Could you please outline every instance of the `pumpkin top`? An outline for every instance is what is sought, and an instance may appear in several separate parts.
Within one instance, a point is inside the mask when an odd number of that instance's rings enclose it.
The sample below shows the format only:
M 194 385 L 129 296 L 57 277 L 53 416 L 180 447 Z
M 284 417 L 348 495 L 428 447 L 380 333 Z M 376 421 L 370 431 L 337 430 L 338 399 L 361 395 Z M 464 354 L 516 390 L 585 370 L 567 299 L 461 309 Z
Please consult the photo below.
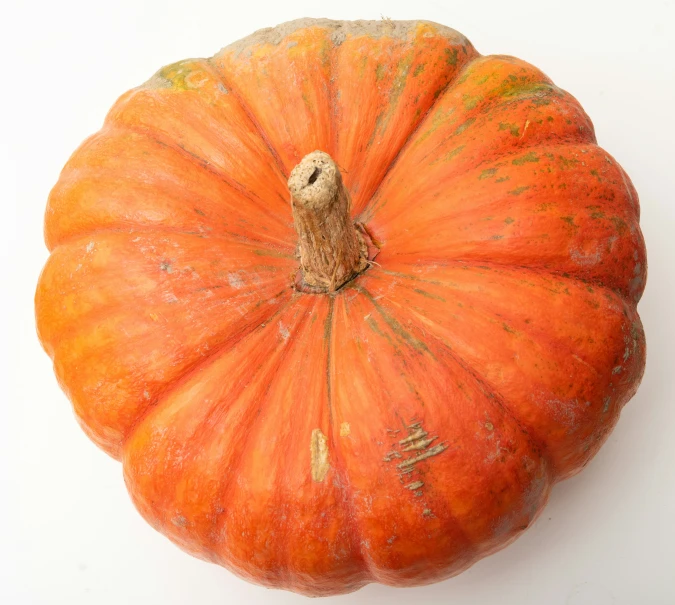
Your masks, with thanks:
M 44 230 L 51 255 L 38 284 L 36 307 L 39 335 L 82 426 L 97 444 L 124 462 L 125 479 L 137 507 L 150 522 L 189 552 L 222 564 L 255 581 L 313 594 L 344 592 L 374 580 L 396 585 L 444 579 L 509 542 L 534 520 L 555 482 L 580 470 L 598 450 L 639 383 L 644 368 L 645 342 L 636 307 L 646 280 L 646 259 L 636 191 L 617 161 L 597 145 L 591 121 L 576 100 L 536 68 L 511 56 L 481 56 L 462 34 L 430 22 L 343 22 L 309 19 L 265 30 L 227 47 L 211 59 L 185 60 L 167 67 L 116 101 L 103 126 L 71 156 L 50 196 Z

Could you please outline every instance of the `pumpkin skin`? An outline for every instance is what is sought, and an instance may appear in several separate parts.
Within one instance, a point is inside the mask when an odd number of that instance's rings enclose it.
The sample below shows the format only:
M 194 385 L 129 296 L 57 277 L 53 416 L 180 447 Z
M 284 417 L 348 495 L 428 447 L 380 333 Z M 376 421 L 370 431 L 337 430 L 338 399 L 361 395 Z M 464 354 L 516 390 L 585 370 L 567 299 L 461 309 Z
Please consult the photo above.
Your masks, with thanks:
M 167 67 L 116 102 L 100 131 L 84 142 L 69 160 L 49 197 L 44 234 L 51 253 L 35 293 L 38 334 L 82 427 L 97 445 L 123 462 L 125 482 L 136 506 L 150 524 L 191 554 L 219 564 L 253 582 L 312 595 L 346 593 L 373 581 L 401 587 L 449 578 L 512 541 L 538 516 L 556 482 L 577 473 L 600 448 L 641 380 L 645 361 L 645 338 L 636 309 L 647 275 L 636 190 L 617 162 L 596 144 L 593 126 L 577 101 L 530 64 L 508 56 L 481 56 L 460 33 L 430 22 L 345 22 L 305 19 L 256 33 L 207 60 L 189 60 Z M 333 156 L 352 199 L 352 218 L 363 224 L 380 250 L 368 269 L 332 294 L 312 294 L 296 290 L 296 238 L 286 182 L 294 166 L 316 148 Z

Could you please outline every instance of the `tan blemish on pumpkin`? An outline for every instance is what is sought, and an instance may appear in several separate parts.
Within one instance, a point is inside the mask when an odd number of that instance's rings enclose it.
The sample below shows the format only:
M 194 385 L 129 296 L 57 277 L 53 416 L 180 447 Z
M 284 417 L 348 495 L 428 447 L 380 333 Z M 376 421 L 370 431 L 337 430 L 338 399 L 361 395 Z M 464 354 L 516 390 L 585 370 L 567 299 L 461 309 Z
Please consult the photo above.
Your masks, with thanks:
M 175 526 L 180 527 L 185 527 L 189 524 L 187 518 L 182 515 L 178 515 L 174 517 L 173 517 L 171 521 Z
M 426 449 L 438 436 L 433 436 L 427 439 L 428 433 L 421 428 L 421 424 L 417 423 L 408 428 L 413 431 L 409 436 L 399 441 L 399 445 L 406 446 L 400 451 L 405 452 Z
M 386 454 L 385 453 L 384 460 L 385 462 L 389 462 L 394 458 L 402 458 L 402 454 L 396 451 L 391 451 Z
M 419 428 L 419 425 L 416 425 L 416 430 L 411 434 L 407 437 L 399 441 L 399 445 L 405 445 L 427 436 L 428 433 Z
M 311 466 L 311 472 L 312 480 L 316 482 L 322 482 L 324 479 L 330 467 L 328 460 L 328 451 L 327 438 L 318 427 L 312 431 L 310 444 Z
M 429 446 L 437 437 L 434 436 L 428 439 L 423 439 L 410 444 L 410 445 L 406 447 L 401 451 L 406 452 L 416 450 L 420 450 L 425 448 Z
M 228 273 L 228 282 L 231 287 L 235 289 L 240 289 L 244 286 L 244 282 L 238 274 L 234 273 Z
M 340 428 L 340 436 L 343 437 L 349 436 L 351 431 L 350 430 L 350 424 L 347 422 L 342 422 Z
M 525 135 L 527 129 L 528 129 L 530 122 L 531 121 L 527 120 L 526 121 L 524 125 L 523 131 L 519 138 L 522 139 Z
M 396 467 L 403 470 L 413 467 L 416 463 L 429 458 L 437 455 L 441 453 L 446 450 L 448 446 L 444 444 L 439 444 L 414 457 L 405 460 Z
M 611 401 L 611 396 L 607 396 L 603 401 L 603 407 L 602 411 L 603 413 L 607 413 L 609 409 Z
M 602 252 L 596 244 L 596 250 L 588 250 L 574 249 L 570 250 L 570 258 L 578 265 L 584 267 L 592 266 L 598 264 L 602 258 Z
M 429 436 L 428 432 L 423 429 L 421 421 L 414 421 L 407 426 L 408 436 L 393 444 L 391 450 L 385 454 L 384 461 L 388 463 L 397 458 L 402 461 L 396 465 L 399 480 L 404 487 L 413 492 L 416 497 L 421 497 L 423 493 L 421 488 L 424 486 L 424 482 L 409 475 L 417 471 L 416 464 L 421 461 L 442 453 L 449 445 L 442 443 L 430 448 L 432 442 L 439 438 L 435 435 Z M 392 436 L 399 431 L 386 430 Z M 407 456 L 403 455 L 408 452 L 420 452 Z M 404 480 L 408 478 L 408 484 Z
M 578 362 L 586 366 L 587 367 L 597 375 L 598 371 L 590 364 L 575 354 L 572 354 L 572 358 L 573 358 Z

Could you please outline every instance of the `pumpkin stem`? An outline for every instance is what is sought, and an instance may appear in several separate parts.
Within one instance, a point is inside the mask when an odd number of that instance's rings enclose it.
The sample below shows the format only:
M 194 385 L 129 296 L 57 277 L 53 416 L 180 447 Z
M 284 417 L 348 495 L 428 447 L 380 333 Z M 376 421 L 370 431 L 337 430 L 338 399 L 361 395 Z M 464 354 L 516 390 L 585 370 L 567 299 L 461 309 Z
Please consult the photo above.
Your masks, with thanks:
M 355 226 L 350 216 L 351 199 L 335 163 L 327 152 L 315 151 L 304 157 L 291 173 L 288 182 L 295 227 L 298 234 L 298 249 L 302 281 L 296 283 L 301 290 L 316 292 L 333 292 L 366 268 L 368 263 L 368 246 L 362 235 Z

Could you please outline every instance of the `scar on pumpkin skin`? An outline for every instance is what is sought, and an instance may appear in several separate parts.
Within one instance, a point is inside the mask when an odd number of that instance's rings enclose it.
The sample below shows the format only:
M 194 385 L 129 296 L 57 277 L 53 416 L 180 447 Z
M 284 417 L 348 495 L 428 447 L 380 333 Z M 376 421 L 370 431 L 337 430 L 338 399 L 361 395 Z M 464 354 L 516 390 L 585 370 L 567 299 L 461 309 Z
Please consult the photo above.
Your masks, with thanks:
M 311 464 L 311 474 L 313 481 L 318 482 L 323 481 L 330 467 L 328 460 L 328 451 L 327 438 L 318 427 L 312 431 L 310 444 Z
M 401 482 L 409 481 L 404 487 L 414 492 L 415 496 L 420 497 L 423 493 L 421 489 L 425 483 L 417 479 L 410 481 L 410 475 L 416 471 L 416 463 L 440 454 L 448 448 L 447 443 L 442 443 L 429 447 L 439 436 L 433 436 L 429 437 L 429 433 L 423 428 L 421 422 L 414 422 L 406 427 L 408 436 L 399 440 L 392 446 L 392 450 L 386 453 L 383 460 L 388 463 L 395 459 L 401 460 L 396 466 L 397 473 Z M 403 454 L 411 452 L 409 456 L 404 457 Z

